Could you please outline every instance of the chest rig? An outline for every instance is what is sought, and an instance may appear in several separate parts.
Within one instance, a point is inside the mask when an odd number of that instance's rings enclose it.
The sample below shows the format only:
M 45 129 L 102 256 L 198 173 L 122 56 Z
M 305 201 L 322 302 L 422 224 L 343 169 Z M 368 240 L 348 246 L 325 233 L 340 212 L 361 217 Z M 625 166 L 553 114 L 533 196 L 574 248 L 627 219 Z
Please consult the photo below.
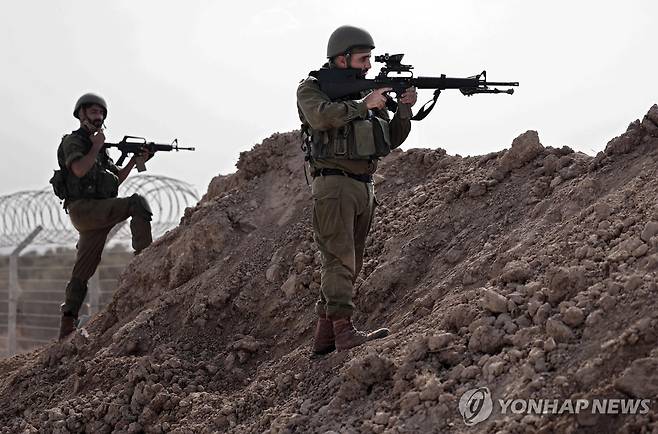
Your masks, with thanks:
M 367 119 L 354 119 L 342 127 L 325 130 L 316 130 L 302 120 L 301 128 L 303 143 L 302 148 L 306 155 L 305 160 L 310 161 L 317 159 L 332 159 L 365 160 L 370 161 L 379 159 L 389 154 L 391 150 L 391 145 L 388 120 L 378 116 L 369 109 Z M 364 98 L 365 94 L 355 94 L 332 101 L 334 102 L 358 100 Z M 314 72 L 310 72 L 310 76 L 314 77 Z

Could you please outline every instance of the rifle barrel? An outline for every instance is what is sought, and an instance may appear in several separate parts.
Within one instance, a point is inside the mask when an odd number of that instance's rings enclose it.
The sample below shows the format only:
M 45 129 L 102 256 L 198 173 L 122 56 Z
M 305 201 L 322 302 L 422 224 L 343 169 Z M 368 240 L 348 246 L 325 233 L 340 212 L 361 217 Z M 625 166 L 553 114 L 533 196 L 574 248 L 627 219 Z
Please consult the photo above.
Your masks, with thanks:
M 420 76 L 412 79 L 411 81 L 418 89 L 445 89 L 452 88 L 456 89 L 466 87 L 473 87 L 478 85 L 478 80 L 475 78 L 463 78 L 441 77 L 424 77 Z

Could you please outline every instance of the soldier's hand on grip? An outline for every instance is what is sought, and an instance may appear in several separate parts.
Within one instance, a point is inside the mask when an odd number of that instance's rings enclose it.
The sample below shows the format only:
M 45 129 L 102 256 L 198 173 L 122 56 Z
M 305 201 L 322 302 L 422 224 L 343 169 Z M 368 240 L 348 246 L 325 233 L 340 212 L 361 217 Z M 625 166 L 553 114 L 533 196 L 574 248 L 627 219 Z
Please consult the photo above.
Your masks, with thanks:
M 407 104 L 410 106 L 412 106 L 416 103 L 417 99 L 417 92 L 415 87 L 411 87 L 407 89 L 404 92 L 401 96 L 399 100 L 400 103 Z
M 387 88 L 382 88 L 376 89 L 366 96 L 365 100 L 368 109 L 383 109 L 386 104 L 387 98 L 385 94 L 393 89 L 389 87 L 385 87 Z
M 154 152 L 148 151 L 150 150 L 146 147 L 141 147 L 140 150 L 139 154 L 135 156 L 141 159 L 145 162 L 149 160 L 154 156 Z

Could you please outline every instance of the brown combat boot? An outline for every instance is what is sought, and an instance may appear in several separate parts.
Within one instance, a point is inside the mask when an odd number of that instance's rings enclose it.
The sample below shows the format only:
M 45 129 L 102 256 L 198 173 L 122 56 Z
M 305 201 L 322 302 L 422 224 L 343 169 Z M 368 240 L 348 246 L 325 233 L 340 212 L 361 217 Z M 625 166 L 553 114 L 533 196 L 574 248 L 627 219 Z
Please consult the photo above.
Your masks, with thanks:
M 76 325 L 77 319 L 70 315 L 62 314 L 60 322 L 60 328 L 58 341 L 62 341 L 69 335 L 76 330 Z
M 343 351 L 357 346 L 369 341 L 385 337 L 389 335 L 390 331 L 386 328 L 381 328 L 369 333 L 356 330 L 351 321 L 351 318 L 339 318 L 333 320 L 333 329 L 335 336 L 335 346 L 338 351 Z
M 326 316 L 319 316 L 316 327 L 313 346 L 313 353 L 316 355 L 324 355 L 336 350 L 334 335 L 333 325 L 331 320 L 326 317 Z

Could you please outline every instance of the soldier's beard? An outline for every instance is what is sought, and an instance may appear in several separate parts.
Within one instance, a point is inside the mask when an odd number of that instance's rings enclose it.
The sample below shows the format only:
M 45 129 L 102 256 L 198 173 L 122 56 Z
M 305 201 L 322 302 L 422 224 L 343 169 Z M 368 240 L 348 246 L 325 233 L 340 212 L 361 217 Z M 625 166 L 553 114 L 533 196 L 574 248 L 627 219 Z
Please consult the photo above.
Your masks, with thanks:
M 103 120 L 101 119 L 91 120 L 87 118 L 82 122 L 83 126 L 87 129 L 90 134 L 92 134 L 98 131 L 100 131 L 103 125 Z
M 358 78 L 365 79 L 368 72 L 368 69 L 364 69 L 353 66 L 351 60 L 347 63 L 347 67 L 350 68 L 355 69 L 359 69 Z

